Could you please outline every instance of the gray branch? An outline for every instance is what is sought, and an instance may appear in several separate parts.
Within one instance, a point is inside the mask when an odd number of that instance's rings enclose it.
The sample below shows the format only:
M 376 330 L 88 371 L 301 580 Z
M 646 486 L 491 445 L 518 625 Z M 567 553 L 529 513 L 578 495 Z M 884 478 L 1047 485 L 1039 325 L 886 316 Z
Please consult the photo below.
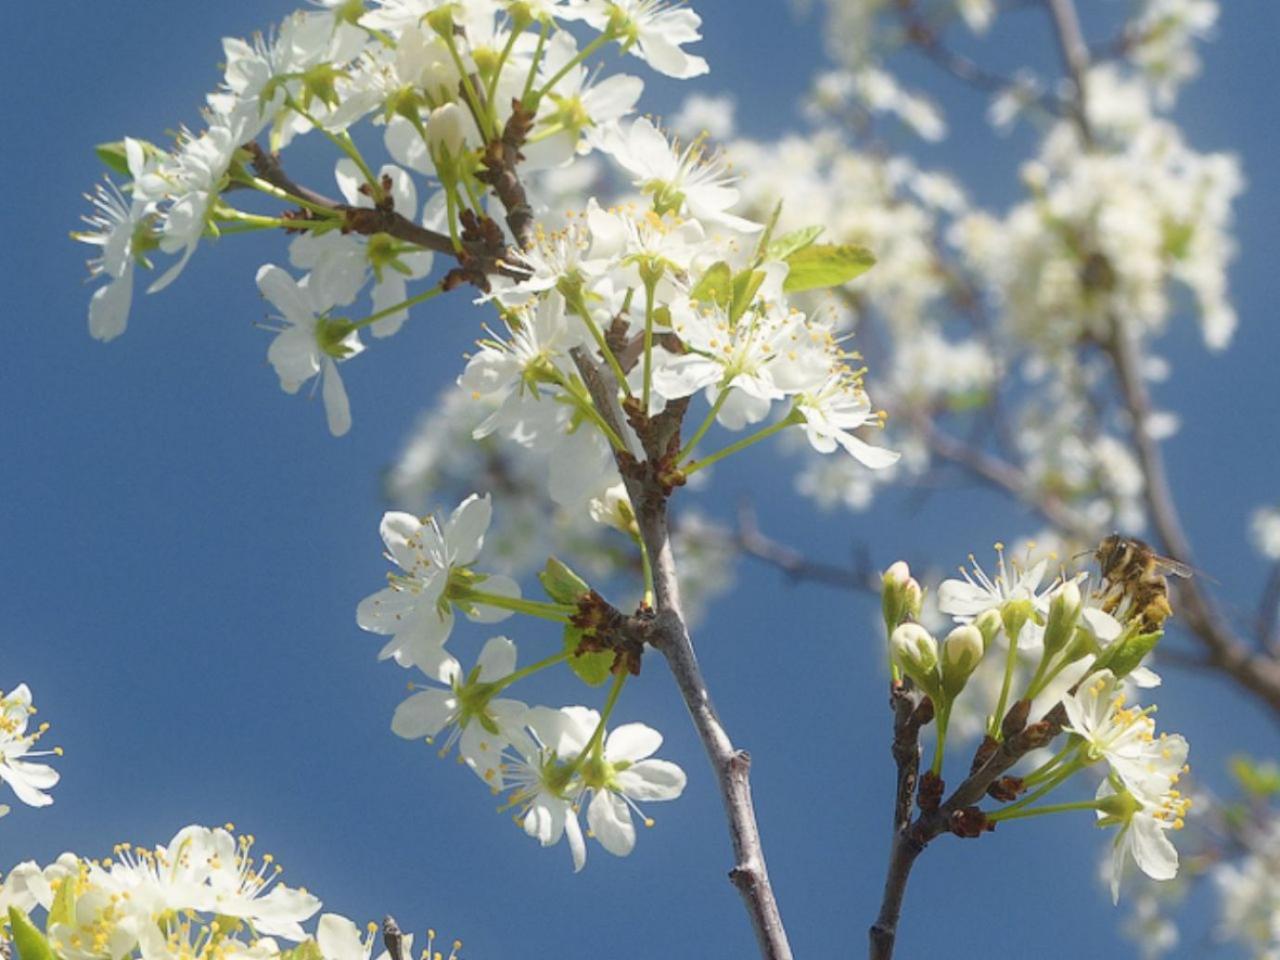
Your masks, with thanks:
M 668 526 L 667 495 L 650 472 L 627 453 L 616 456 L 653 570 L 655 603 L 654 618 L 645 631 L 645 639 L 664 655 L 715 773 L 728 822 L 735 862 L 728 876 L 741 895 L 751 921 L 764 960 L 791 960 L 792 954 L 769 878 L 749 784 L 750 754 L 735 747 L 714 709 L 705 679 L 702 674 L 682 610 L 677 573 Z M 625 418 L 618 400 L 618 388 L 611 376 L 580 347 L 571 354 L 601 415 L 618 436 L 626 437 Z

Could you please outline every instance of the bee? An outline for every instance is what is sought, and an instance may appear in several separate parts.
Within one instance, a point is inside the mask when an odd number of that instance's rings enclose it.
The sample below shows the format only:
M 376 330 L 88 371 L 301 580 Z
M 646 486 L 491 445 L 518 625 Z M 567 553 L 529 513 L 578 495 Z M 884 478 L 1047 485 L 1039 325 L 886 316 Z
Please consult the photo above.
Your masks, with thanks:
M 1164 621 L 1173 614 L 1168 597 L 1167 575 L 1188 578 L 1193 575 L 1192 569 L 1183 563 L 1160 555 L 1148 544 L 1139 539 L 1112 534 L 1101 542 L 1094 554 L 1105 583 L 1103 610 L 1114 614 L 1127 599 L 1128 615 L 1141 617 L 1144 631 L 1151 632 L 1162 629 Z

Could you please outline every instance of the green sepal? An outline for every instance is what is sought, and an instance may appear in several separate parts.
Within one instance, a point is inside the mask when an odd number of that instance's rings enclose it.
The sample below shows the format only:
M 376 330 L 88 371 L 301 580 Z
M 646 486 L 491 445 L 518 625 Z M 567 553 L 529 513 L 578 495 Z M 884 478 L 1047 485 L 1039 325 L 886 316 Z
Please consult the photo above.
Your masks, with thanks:
M 583 630 L 572 626 L 566 626 L 564 634 L 564 651 L 570 655 L 568 662 L 574 673 L 588 686 L 595 687 L 603 685 L 610 677 L 614 656 L 609 650 L 575 655 L 583 637 Z
M 590 586 L 570 568 L 555 557 L 550 557 L 543 571 L 538 572 L 538 578 L 549 598 L 554 602 L 576 606 L 580 600 L 590 592 Z
M 766 276 L 763 270 L 751 270 L 742 272 L 733 278 L 732 293 L 732 299 L 729 311 L 729 317 L 731 324 L 737 321 L 749 308 Z
M 74 922 L 76 897 L 74 880 L 70 877 L 65 877 L 59 886 L 58 891 L 48 912 L 46 922 L 46 933 L 51 932 L 54 926 L 58 924 L 70 924 Z
M 55 960 L 54 954 L 44 934 L 32 924 L 27 915 L 14 906 L 10 906 L 8 913 L 12 940 L 17 952 L 17 960 Z
M 764 259 L 770 261 L 785 260 L 802 250 L 811 246 L 824 231 L 824 227 L 816 225 L 789 232 L 767 246 Z
M 732 271 L 728 263 L 719 261 L 707 269 L 690 293 L 690 299 L 702 303 L 728 307 L 732 300 L 734 283 Z
M 1130 635 L 1123 635 L 1113 643 L 1095 665 L 1094 670 L 1109 669 L 1116 678 L 1123 678 L 1136 669 L 1158 644 L 1163 635 L 1162 630 L 1149 633 L 1134 633 Z
M 306 940 L 290 950 L 282 951 L 280 955 L 281 960 L 323 960 L 323 955 L 315 940 Z
M 121 140 L 97 145 L 94 149 L 99 160 L 112 171 L 124 176 L 132 176 L 128 163 L 125 142 Z M 146 155 L 155 156 L 162 152 L 159 148 L 147 141 L 137 140 Z
M 850 244 L 813 244 L 797 251 L 785 259 L 791 268 L 783 287 L 786 292 L 793 293 L 840 286 L 854 279 L 869 270 L 876 262 L 873 254 L 864 247 Z

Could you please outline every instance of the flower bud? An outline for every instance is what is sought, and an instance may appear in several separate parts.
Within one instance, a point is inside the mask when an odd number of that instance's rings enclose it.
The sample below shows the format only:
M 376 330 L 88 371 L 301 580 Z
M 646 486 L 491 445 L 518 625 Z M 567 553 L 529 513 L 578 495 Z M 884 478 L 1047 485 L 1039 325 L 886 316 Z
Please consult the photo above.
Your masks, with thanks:
M 428 26 L 436 33 L 448 40 L 452 40 L 454 32 L 453 4 L 447 4 L 426 14 L 424 18 Z
M 425 136 L 431 155 L 439 166 L 438 158 L 442 152 L 450 158 L 456 158 L 462 151 L 465 139 L 462 110 L 457 103 L 449 102 L 432 111 L 425 128 Z
M 882 610 L 887 632 L 892 633 L 901 623 L 918 617 L 922 606 L 923 592 L 918 582 L 911 576 L 909 567 L 904 561 L 897 561 L 886 570 L 882 578 Z
M 962 691 L 969 678 L 982 660 L 985 650 L 985 640 L 982 631 L 973 625 L 961 625 L 952 630 L 943 642 L 942 653 L 942 676 L 943 688 L 948 698 L 953 699 Z
M 1083 599 L 1077 582 L 1069 579 L 1059 587 L 1051 597 L 1044 639 L 1044 649 L 1046 657 L 1054 655 L 1069 644 L 1072 640 L 1083 609 Z
M 993 642 L 1003 626 L 1003 622 L 1000 613 L 997 609 L 992 608 L 984 611 L 974 619 L 973 626 L 977 627 L 982 634 L 985 646 L 989 646 Z
M 529 3 L 524 0 L 516 0 L 508 5 L 507 10 L 511 23 L 511 29 L 518 33 L 523 31 L 535 21 L 537 17 Z
M 891 634 L 890 643 L 892 659 L 918 686 L 935 699 L 940 691 L 938 672 L 938 649 L 936 640 L 925 628 L 915 622 L 906 622 L 897 627 Z

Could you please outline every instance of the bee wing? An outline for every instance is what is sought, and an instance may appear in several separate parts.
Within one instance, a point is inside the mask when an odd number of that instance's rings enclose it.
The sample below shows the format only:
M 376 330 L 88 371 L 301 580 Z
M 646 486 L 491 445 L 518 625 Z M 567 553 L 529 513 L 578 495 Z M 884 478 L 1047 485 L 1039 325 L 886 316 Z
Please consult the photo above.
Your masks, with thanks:
M 1180 578 L 1189 579 L 1196 573 L 1195 569 L 1188 565 L 1164 556 L 1154 556 L 1156 570 L 1161 574 L 1175 576 Z

